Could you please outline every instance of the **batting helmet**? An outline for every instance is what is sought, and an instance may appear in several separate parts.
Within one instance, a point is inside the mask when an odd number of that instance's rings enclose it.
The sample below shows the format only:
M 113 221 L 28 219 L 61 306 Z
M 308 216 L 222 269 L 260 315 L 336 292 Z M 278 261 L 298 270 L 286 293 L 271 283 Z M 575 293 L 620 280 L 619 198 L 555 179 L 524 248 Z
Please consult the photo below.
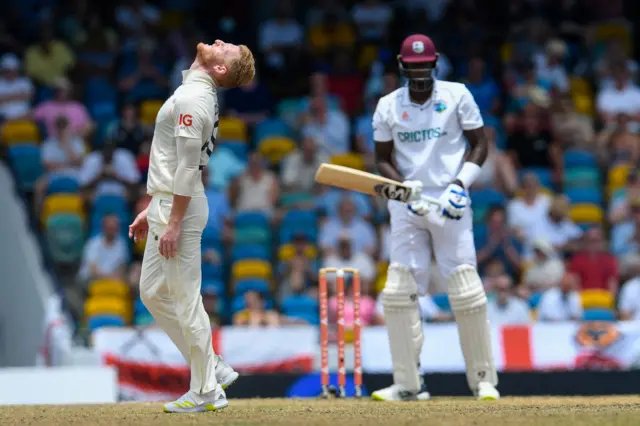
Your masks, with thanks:
M 438 55 L 433 41 L 427 36 L 420 34 L 415 34 L 406 38 L 401 45 L 400 54 L 397 56 L 398 64 L 401 75 L 407 78 L 412 89 L 418 91 L 431 91 L 434 81 L 433 72 L 436 66 Z

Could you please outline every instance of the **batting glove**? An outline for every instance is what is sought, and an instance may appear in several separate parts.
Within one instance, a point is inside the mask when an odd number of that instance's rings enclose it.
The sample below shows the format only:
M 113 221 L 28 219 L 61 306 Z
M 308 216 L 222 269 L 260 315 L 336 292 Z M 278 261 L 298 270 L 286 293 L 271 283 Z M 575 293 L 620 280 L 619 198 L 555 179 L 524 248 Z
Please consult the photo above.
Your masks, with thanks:
M 469 203 L 469 200 L 465 191 L 460 185 L 454 184 L 450 184 L 440 198 L 443 206 L 443 215 L 451 219 L 460 220 L 463 215 L 465 210 Z
M 417 215 L 422 216 L 429 212 L 429 204 L 422 200 L 422 195 L 423 185 L 421 181 L 415 180 L 409 180 L 402 183 L 411 189 L 411 194 L 407 205 L 409 210 L 413 213 Z

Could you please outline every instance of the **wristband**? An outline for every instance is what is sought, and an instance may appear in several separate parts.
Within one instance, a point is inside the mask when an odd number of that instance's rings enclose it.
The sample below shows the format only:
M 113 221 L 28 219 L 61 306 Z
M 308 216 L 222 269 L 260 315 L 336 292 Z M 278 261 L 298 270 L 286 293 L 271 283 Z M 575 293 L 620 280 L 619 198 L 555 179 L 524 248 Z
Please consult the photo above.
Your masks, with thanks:
M 480 166 L 472 162 L 467 161 L 463 164 L 462 168 L 458 174 L 456 178 L 462 182 L 465 189 L 467 189 L 471 186 L 478 176 L 480 174 L 481 168 Z

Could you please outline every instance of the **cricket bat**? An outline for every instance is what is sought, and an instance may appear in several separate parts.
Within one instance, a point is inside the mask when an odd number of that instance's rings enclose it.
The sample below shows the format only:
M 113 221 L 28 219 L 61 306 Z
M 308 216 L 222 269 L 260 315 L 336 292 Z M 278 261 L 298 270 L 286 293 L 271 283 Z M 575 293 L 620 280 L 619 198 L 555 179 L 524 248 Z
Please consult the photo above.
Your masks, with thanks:
M 377 175 L 359 170 L 333 164 L 323 163 L 316 172 L 315 181 L 319 183 L 344 189 L 372 195 L 377 195 L 387 199 L 407 203 L 411 195 L 411 189 L 399 182 Z M 424 200 L 433 205 L 434 216 L 430 214 L 432 221 L 437 223 L 444 222 L 444 218 L 440 213 L 442 209 L 440 202 L 436 199 L 431 197 L 423 196 Z

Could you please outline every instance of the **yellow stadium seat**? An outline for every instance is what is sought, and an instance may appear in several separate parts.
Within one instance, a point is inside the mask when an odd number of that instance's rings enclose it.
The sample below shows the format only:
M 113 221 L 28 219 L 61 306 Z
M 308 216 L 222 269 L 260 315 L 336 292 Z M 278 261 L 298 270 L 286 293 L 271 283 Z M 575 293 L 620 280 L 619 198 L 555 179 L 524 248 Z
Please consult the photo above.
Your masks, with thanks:
M 77 214 L 84 218 L 84 211 L 83 200 L 79 195 L 73 194 L 54 194 L 49 196 L 45 199 L 41 215 L 41 220 L 44 225 L 51 214 L 66 213 Z
M 146 239 L 142 240 L 140 240 L 134 243 L 134 253 L 138 255 L 140 255 L 144 254 L 144 252 L 146 245 Z
M 131 301 L 116 297 L 91 297 L 86 300 L 84 307 L 85 319 L 95 315 L 117 315 L 125 318 L 128 323 L 131 319 L 132 310 Z
M 366 45 L 361 48 L 358 56 L 357 63 L 358 69 L 365 70 L 369 70 L 373 62 L 377 59 L 379 52 L 378 46 L 372 45 Z
M 595 111 L 593 99 L 590 95 L 580 94 L 573 94 L 573 100 L 575 107 L 577 113 L 582 114 L 589 116 L 593 116 Z
M 546 195 L 550 197 L 552 197 L 554 196 L 554 192 L 550 189 L 545 187 L 540 187 L 539 192 Z M 518 190 L 516 194 L 516 198 L 522 198 L 524 194 L 523 190 L 521 189 L 519 190 Z
M 572 205 L 570 210 L 569 215 L 572 220 L 577 223 L 602 223 L 604 219 L 604 213 L 601 207 L 597 205 L 593 204 L 576 204 Z
M 241 120 L 237 118 L 229 117 L 223 117 L 219 119 L 218 135 L 218 139 L 222 141 L 233 140 L 247 142 L 247 127 L 245 123 Z
M 126 283 L 120 280 L 114 279 L 102 279 L 91 282 L 89 285 L 89 297 L 113 297 L 125 299 L 129 299 L 130 291 Z
M 291 138 L 278 136 L 280 137 L 269 137 L 260 141 L 258 149 L 261 155 L 267 159 L 273 164 L 277 164 L 288 154 L 296 149 L 296 144 Z
M 583 78 L 577 77 L 570 77 L 570 86 L 571 92 L 575 95 L 583 95 L 592 96 L 592 89 L 587 80 Z
M 0 138 L 5 145 L 27 142 L 40 142 L 40 133 L 37 126 L 34 122 L 26 120 L 20 120 L 18 121 L 10 121 L 3 125 L 1 131 Z
M 619 165 L 610 169 L 608 174 L 607 185 L 607 191 L 609 196 L 626 185 L 627 179 L 629 172 L 629 165 Z
M 596 42 L 606 42 L 612 40 L 617 40 L 622 43 L 627 53 L 632 53 L 632 35 L 629 27 L 623 24 L 601 24 L 596 28 L 595 35 Z
M 272 266 L 268 261 L 251 259 L 253 260 L 244 260 L 236 261 L 232 266 L 232 280 L 238 280 L 251 278 L 270 279 L 272 275 Z
M 158 100 L 146 100 L 141 103 L 140 114 L 141 121 L 146 125 L 151 125 L 155 123 L 156 117 L 159 111 L 163 104 L 163 102 Z
M 600 308 L 609 309 L 613 309 L 615 304 L 615 300 L 613 295 L 609 291 L 600 289 L 588 289 L 581 292 L 582 307 L 585 309 Z
M 505 43 L 501 45 L 500 50 L 500 56 L 502 63 L 506 63 L 510 62 L 513 56 L 513 44 L 511 43 Z
M 284 244 L 279 247 L 278 252 L 278 257 L 280 261 L 289 261 L 294 257 L 295 253 L 295 248 L 293 244 Z M 318 251 L 316 247 L 312 244 L 308 244 L 305 248 L 305 254 L 307 258 L 311 259 L 315 259 L 318 255 Z
M 341 154 L 332 156 L 330 160 L 332 164 L 334 164 L 342 166 L 360 170 L 364 170 L 365 168 L 364 160 L 362 156 L 358 154 L 350 153 L 345 154 Z
M 385 271 L 385 274 L 379 275 L 376 280 L 374 286 L 375 295 L 376 294 L 380 294 L 383 290 L 386 284 L 387 275 Z

